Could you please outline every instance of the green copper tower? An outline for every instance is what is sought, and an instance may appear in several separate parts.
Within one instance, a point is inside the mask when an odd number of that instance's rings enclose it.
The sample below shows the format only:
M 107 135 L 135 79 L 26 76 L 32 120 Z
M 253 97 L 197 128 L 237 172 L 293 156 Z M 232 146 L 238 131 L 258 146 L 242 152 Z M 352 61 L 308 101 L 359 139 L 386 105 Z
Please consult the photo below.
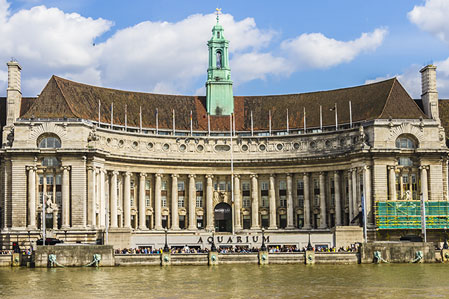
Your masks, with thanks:
M 223 28 L 219 23 L 219 17 L 220 9 L 217 9 L 217 22 L 212 30 L 212 38 L 208 41 L 209 55 L 209 59 L 208 76 L 206 84 L 206 89 L 207 111 L 210 115 L 231 115 L 234 111 L 234 106 L 233 91 L 232 87 L 233 83 L 230 75 L 231 71 L 229 65 L 229 52 L 228 54 L 229 41 L 224 38 L 223 33 Z

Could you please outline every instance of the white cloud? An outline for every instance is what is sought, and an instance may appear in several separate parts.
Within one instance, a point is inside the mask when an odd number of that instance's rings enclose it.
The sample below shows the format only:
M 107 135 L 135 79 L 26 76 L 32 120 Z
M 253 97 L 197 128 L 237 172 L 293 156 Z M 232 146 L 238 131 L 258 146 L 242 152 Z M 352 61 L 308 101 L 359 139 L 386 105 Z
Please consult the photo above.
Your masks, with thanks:
M 250 52 L 236 56 L 232 59 L 231 63 L 233 71 L 233 77 L 238 84 L 257 79 L 266 80 L 267 75 L 286 76 L 290 75 L 294 70 L 291 64 L 283 57 L 275 57 L 269 53 Z
M 413 10 L 408 13 L 408 17 L 411 22 L 415 24 L 421 29 L 428 32 L 433 34 L 439 38 L 449 44 L 449 1 L 445 0 L 427 0 L 424 5 L 414 6 Z
M 421 92 L 421 79 L 419 70 L 423 67 L 418 65 L 413 65 L 408 68 L 401 74 L 388 75 L 379 77 L 372 79 L 366 80 L 364 84 L 368 84 L 390 79 L 396 77 L 402 85 L 411 96 L 412 98 L 416 99 L 420 98 Z
M 94 41 L 112 28 L 113 22 L 99 18 L 94 19 L 74 13 L 66 13 L 60 9 L 37 6 L 11 13 L 7 0 L 0 0 L 0 63 L 15 57 L 23 67 L 23 82 L 22 87 L 24 95 L 35 95 L 40 92 L 49 78 L 53 74 L 89 84 L 129 90 L 184 94 L 204 94 L 204 88 L 197 85 L 200 78 L 206 79 L 206 71 L 208 64 L 208 54 L 206 42 L 211 36 L 211 30 L 216 21 L 213 14 L 206 15 L 196 14 L 177 22 L 159 22 L 145 21 L 132 26 L 118 30 L 103 42 L 93 45 Z M 371 33 L 365 33 L 358 39 L 345 42 L 329 38 L 319 33 L 305 34 L 279 44 L 271 45 L 278 33 L 272 30 L 263 30 L 258 28 L 253 17 L 235 21 L 232 15 L 224 14 L 219 19 L 224 28 L 224 35 L 230 42 L 232 78 L 236 86 L 250 80 L 264 80 L 271 76 L 289 76 L 291 73 L 306 68 L 319 68 L 328 67 L 352 60 L 362 52 L 375 49 L 382 43 L 387 30 L 377 29 Z M 0 72 L 0 94 L 4 92 L 6 83 L 5 73 Z M 272 46 L 278 51 L 277 56 L 268 50 L 268 46 Z
M 341 41 L 329 38 L 320 33 L 303 34 L 293 39 L 283 41 L 280 47 L 291 55 L 292 59 L 300 69 L 307 68 L 326 68 L 350 61 L 362 52 L 373 51 L 382 44 L 383 40 L 388 30 L 379 28 L 370 33 L 364 33 L 357 39 L 350 41 Z

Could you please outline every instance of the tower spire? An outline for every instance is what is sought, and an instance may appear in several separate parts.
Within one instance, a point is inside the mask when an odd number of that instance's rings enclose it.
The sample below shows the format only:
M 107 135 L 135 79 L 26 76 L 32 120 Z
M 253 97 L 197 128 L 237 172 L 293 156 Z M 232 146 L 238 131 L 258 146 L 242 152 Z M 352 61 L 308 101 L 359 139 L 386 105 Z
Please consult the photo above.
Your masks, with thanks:
M 221 10 L 223 9 L 220 8 L 216 8 L 216 15 L 217 25 L 219 22 L 219 15 L 221 14 Z
M 206 86 L 206 92 L 207 112 L 211 115 L 231 115 L 234 111 L 234 102 L 232 86 L 233 84 L 230 72 L 228 46 L 229 48 L 229 41 L 224 38 L 222 25 L 219 22 L 219 16 L 221 13 L 221 8 L 216 8 L 216 16 L 217 22 L 212 29 L 212 38 L 208 41 L 209 55 L 209 66 L 207 71 L 208 75 Z

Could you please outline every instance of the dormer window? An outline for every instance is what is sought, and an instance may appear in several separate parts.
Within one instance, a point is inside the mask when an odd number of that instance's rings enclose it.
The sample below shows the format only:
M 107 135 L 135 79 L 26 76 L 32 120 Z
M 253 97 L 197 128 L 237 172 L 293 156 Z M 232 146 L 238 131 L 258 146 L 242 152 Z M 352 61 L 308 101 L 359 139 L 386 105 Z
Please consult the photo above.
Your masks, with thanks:
M 61 148 L 61 142 L 59 138 L 54 134 L 45 134 L 39 138 L 38 139 L 38 147 L 41 148 Z
M 217 32 L 217 37 L 219 40 L 220 36 L 220 32 Z
M 410 138 L 411 137 L 400 135 L 396 140 L 396 147 L 402 149 L 414 149 L 416 148 L 416 144 L 415 141 Z

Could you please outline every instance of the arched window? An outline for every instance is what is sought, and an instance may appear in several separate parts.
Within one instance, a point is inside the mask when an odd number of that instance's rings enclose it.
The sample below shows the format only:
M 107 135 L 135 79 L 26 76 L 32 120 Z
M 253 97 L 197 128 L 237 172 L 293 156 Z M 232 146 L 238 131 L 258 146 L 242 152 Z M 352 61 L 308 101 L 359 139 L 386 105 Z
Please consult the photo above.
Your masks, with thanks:
M 53 167 L 58 167 L 60 164 L 59 160 L 55 157 L 44 157 L 42 161 L 42 166 Z
M 222 55 L 221 51 L 217 51 L 216 54 L 216 65 L 218 69 L 222 68 Z
M 396 146 L 397 148 L 406 149 L 415 149 L 416 147 L 416 142 L 412 139 L 409 137 L 403 136 L 399 136 L 396 140 Z
M 61 148 L 61 142 L 59 138 L 56 135 L 52 134 L 50 135 L 46 135 L 41 138 L 38 139 L 38 147 L 41 148 Z

